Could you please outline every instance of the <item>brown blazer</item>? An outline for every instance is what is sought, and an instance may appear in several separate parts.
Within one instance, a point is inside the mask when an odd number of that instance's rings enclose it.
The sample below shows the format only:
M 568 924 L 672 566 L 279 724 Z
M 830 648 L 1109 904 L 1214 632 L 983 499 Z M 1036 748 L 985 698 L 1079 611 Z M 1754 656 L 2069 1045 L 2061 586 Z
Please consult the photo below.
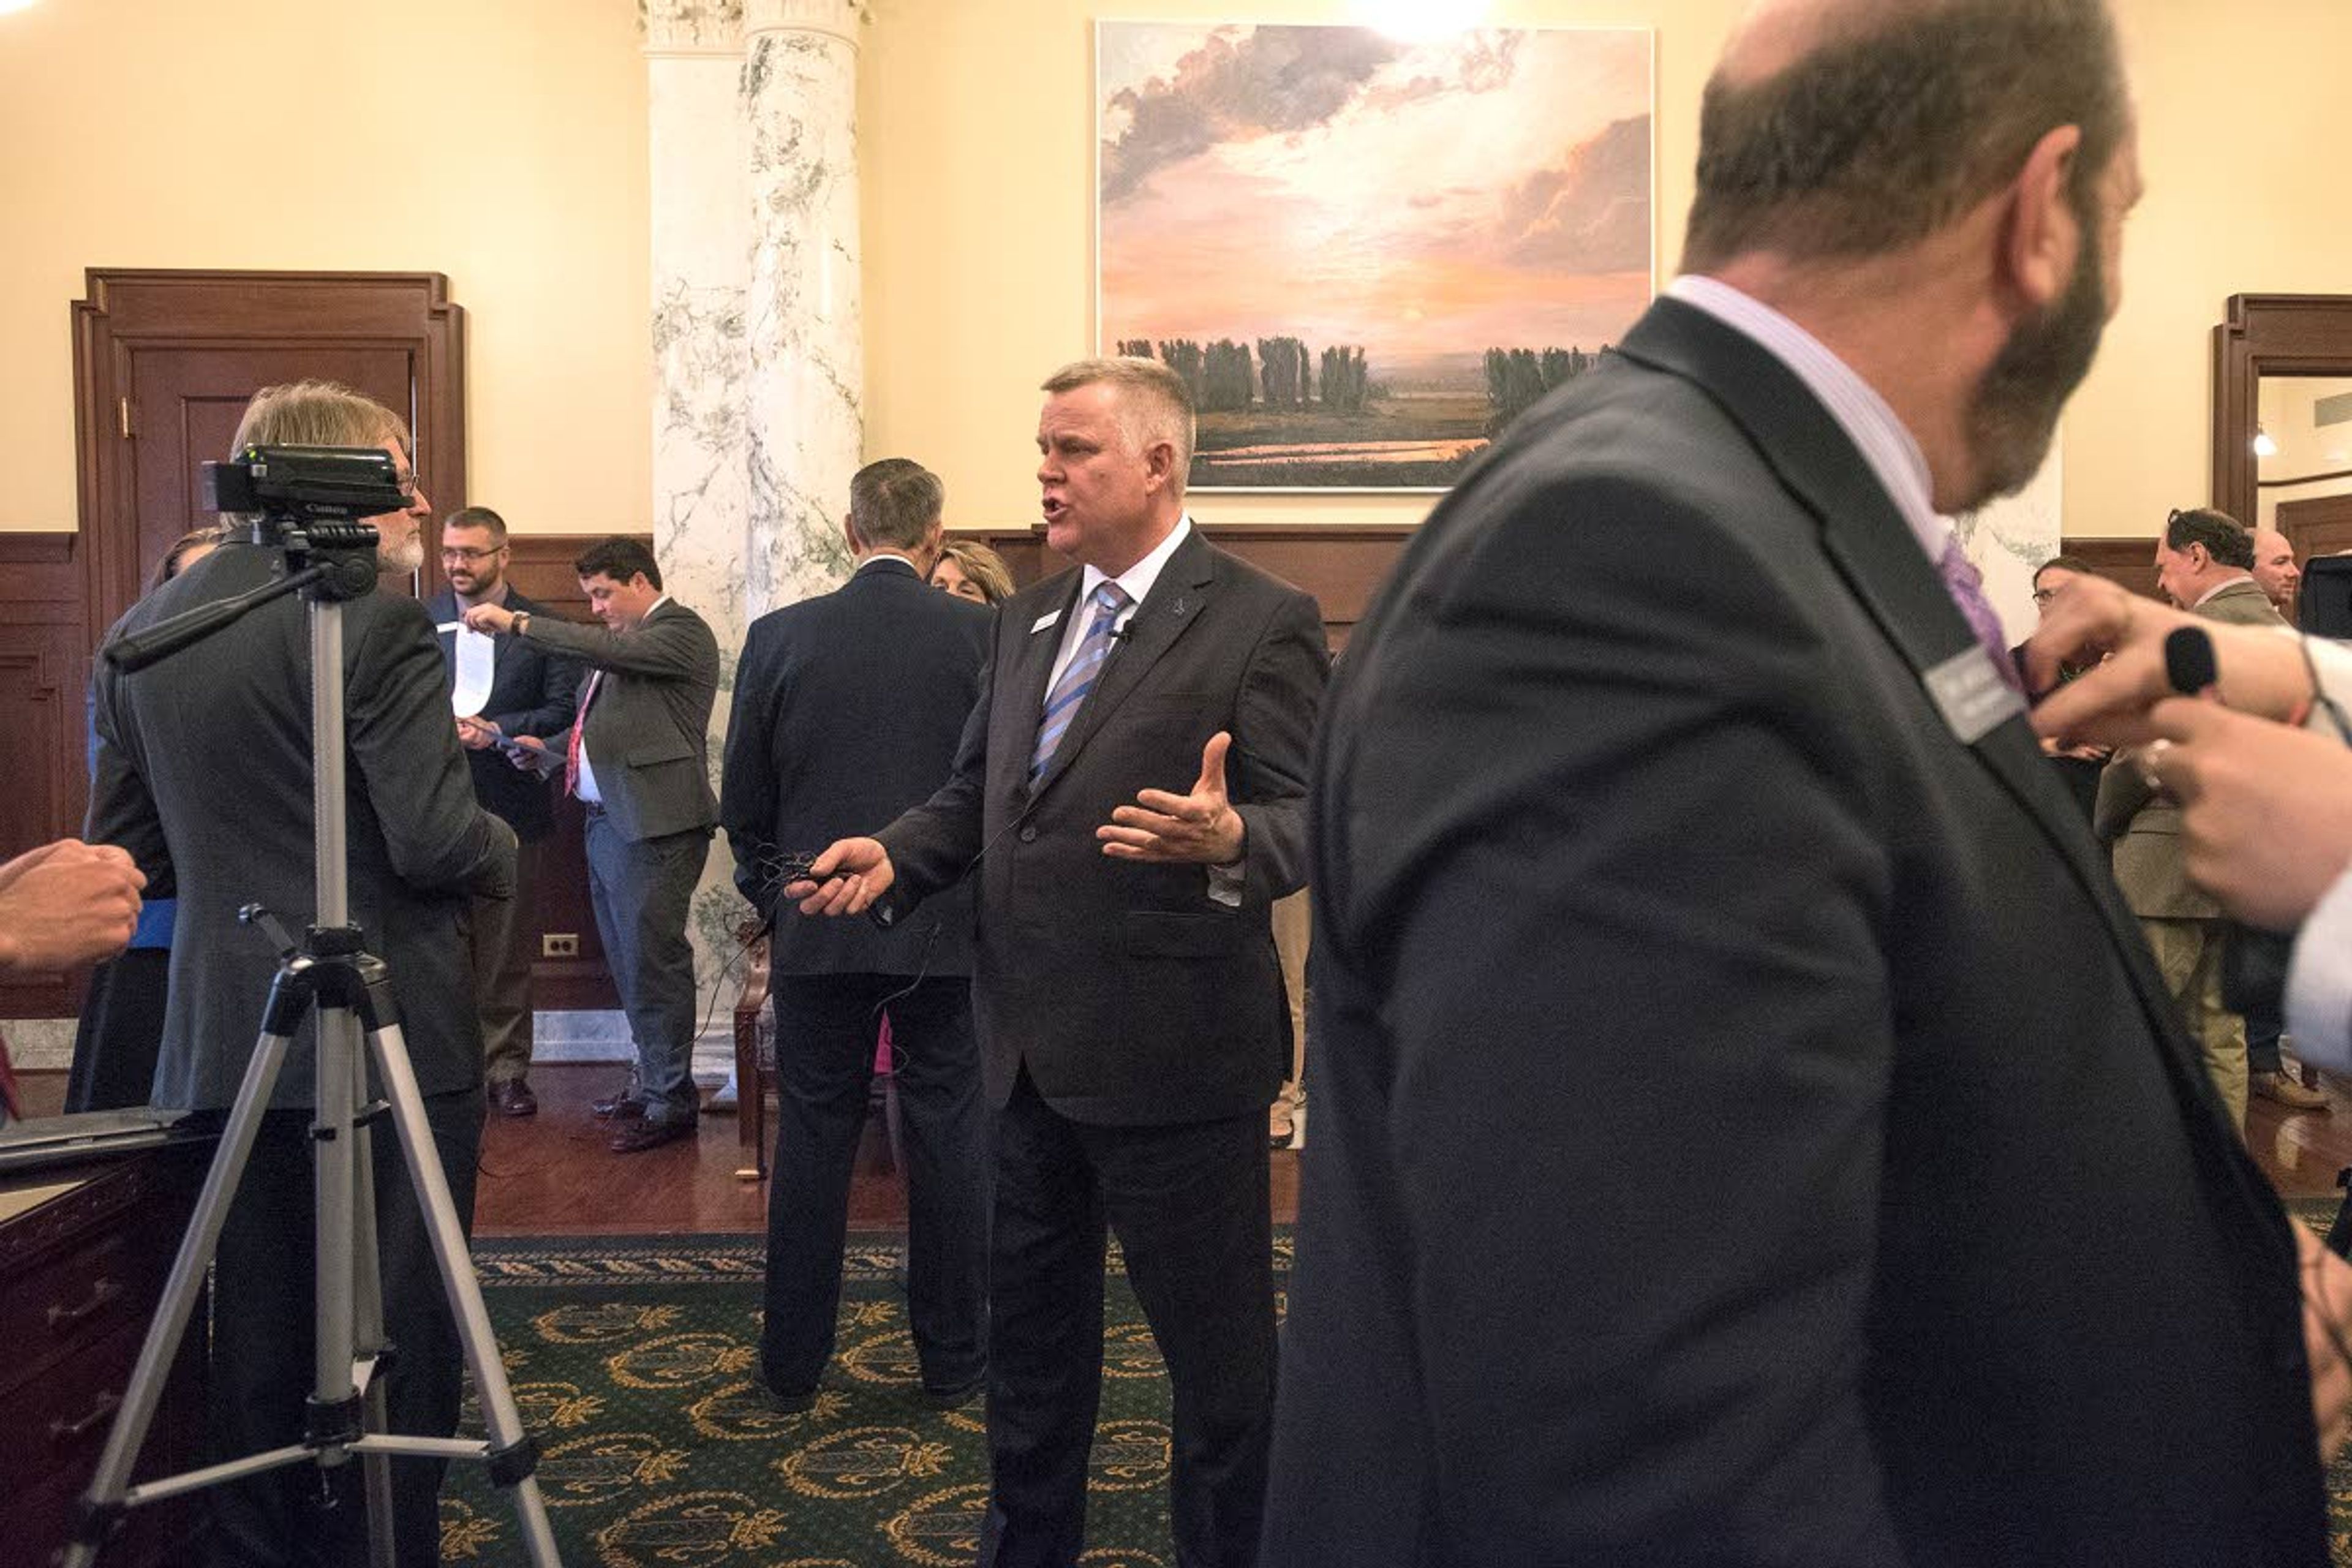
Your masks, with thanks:
M 2213 920 L 2221 917 L 2220 906 L 2189 881 L 2179 841 L 2180 819 L 2178 805 L 2150 789 L 2130 749 L 2116 751 L 2101 776 L 2094 816 L 2094 829 L 2103 841 L 2112 841 L 2112 862 L 2116 879 L 2133 914 L 2143 918 Z M 2285 626 L 2257 583 L 2249 576 L 2225 585 L 2192 610 L 2192 614 L 2229 624 Z

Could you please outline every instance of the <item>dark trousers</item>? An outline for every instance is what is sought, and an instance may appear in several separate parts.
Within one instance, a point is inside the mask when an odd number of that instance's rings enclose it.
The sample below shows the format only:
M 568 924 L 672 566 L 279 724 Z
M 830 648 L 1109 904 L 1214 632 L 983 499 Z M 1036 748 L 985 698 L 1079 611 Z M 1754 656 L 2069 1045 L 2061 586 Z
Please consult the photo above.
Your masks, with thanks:
M 232 1458 L 299 1441 L 314 1376 L 314 1250 L 310 1112 L 266 1112 L 216 1250 L 208 1420 L 213 1458 Z M 405 1435 L 452 1436 L 459 1416 L 463 1352 L 433 1258 L 428 1231 L 388 1120 L 373 1130 L 372 1145 L 385 1333 L 398 1352 L 385 1386 L 391 1430 Z M 320 1506 L 320 1471 L 306 1462 L 208 1489 L 214 1527 L 210 1560 L 215 1568 L 277 1568 L 282 1564 L 359 1565 L 367 1561 L 366 1521 L 359 1463 L 333 1471 L 334 1507 Z M 425 1098 L 425 1113 L 461 1224 L 470 1229 L 485 1094 L 478 1088 Z M 392 1461 L 395 1547 L 402 1568 L 428 1568 L 439 1559 L 438 1495 L 445 1462 L 399 1457 Z
M 1186 1568 L 1248 1568 L 1256 1559 L 1276 1375 L 1265 1111 L 1174 1126 L 1097 1126 L 1070 1121 L 1045 1103 L 1024 1069 L 998 1121 L 987 1423 L 993 1487 L 979 1558 L 984 1568 L 1068 1568 L 1084 1549 L 1087 1461 L 1099 1405 L 1103 1338 L 1102 1302 L 1107 1226 L 1118 1235 L 1134 1289 L 1168 1368 L 1173 1394 L 1171 1517 L 1178 1563 Z
M 769 1209 L 762 1370 L 769 1385 L 784 1394 L 813 1391 L 834 1348 L 852 1165 L 869 1097 L 884 999 L 892 1028 L 894 1074 L 905 1135 L 908 1206 L 907 1279 L 908 1321 L 924 1386 L 940 1392 L 967 1387 L 984 1372 L 989 1170 L 986 1114 L 966 978 L 933 976 L 909 987 L 908 976 L 864 973 L 775 979 L 779 1117 Z
M 2251 1073 L 2275 1073 L 2284 1070 L 2280 1041 L 2284 1025 L 2282 997 L 2272 996 L 2257 1006 L 2248 1008 L 2243 1015 L 2248 1053 L 2248 1067 Z
M 161 948 L 134 948 L 95 968 L 79 1023 L 64 1103 L 68 1113 L 144 1106 L 150 1102 L 164 1024 L 170 952 Z
M 512 897 L 506 899 L 475 898 L 470 902 L 469 954 L 484 1039 L 486 1077 L 492 1085 L 527 1077 L 533 1050 L 533 1022 L 529 982 L 540 935 L 535 893 L 545 841 L 519 843 Z
M 648 1121 L 696 1121 L 699 1105 L 691 1077 L 692 1050 L 698 1028 L 693 952 L 686 932 L 692 894 L 707 858 L 710 830 L 694 829 L 637 841 L 624 838 L 602 809 L 589 810 L 584 838 L 592 896 L 607 963 L 629 1018 L 637 1057 L 635 1096 L 644 1103 Z

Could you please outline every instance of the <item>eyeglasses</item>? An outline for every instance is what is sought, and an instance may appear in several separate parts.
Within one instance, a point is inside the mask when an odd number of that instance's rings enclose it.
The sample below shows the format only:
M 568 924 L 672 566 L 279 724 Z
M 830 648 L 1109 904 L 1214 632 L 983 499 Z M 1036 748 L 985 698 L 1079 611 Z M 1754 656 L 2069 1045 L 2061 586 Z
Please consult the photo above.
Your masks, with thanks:
M 2034 589 L 2032 595 L 2032 602 L 2037 605 L 2045 605 L 2055 598 L 2059 590 L 2053 588 Z
M 486 560 L 501 552 L 507 546 L 499 546 L 487 549 L 473 549 L 455 547 L 444 547 L 438 552 L 442 562 L 461 562 L 469 563 Z

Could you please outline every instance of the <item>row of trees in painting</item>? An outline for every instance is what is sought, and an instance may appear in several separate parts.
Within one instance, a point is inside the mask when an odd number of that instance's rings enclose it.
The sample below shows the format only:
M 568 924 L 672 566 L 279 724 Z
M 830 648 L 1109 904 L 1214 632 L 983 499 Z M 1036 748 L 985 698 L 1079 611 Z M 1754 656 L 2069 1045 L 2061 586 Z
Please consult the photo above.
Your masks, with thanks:
M 1370 378 L 1369 353 L 1361 344 L 1315 349 L 1297 335 L 1273 335 L 1254 341 L 1118 338 L 1117 353 L 1158 360 L 1178 373 L 1191 389 L 1199 416 L 1199 439 L 1190 479 L 1193 485 L 1235 488 L 1301 486 L 1376 488 L 1450 486 L 1487 442 L 1551 389 L 1597 365 L 1601 355 L 1577 348 L 1488 349 L 1481 360 L 1466 353 L 1381 383 Z
M 1189 340 L 1119 340 L 1117 352 L 1123 356 L 1158 358 L 1183 378 L 1192 394 L 1197 410 L 1202 414 L 1244 411 L 1252 408 L 1302 410 L 1311 406 L 1336 413 L 1361 413 L 1374 393 L 1368 379 L 1366 351 L 1361 347 L 1326 347 L 1317 362 L 1305 341 L 1290 335 L 1257 339 L 1255 362 L 1250 346 L 1226 338 L 1206 345 Z

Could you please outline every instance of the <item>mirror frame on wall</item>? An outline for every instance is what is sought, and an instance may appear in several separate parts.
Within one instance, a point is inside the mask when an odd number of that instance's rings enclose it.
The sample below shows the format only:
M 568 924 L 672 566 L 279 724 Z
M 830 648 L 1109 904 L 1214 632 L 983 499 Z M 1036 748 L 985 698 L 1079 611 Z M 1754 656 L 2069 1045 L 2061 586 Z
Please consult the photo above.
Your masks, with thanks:
M 2263 376 L 2352 376 L 2352 295 L 2241 294 L 2228 298 L 2224 321 L 2213 330 L 2211 505 L 2252 527 L 2257 518 L 2257 461 L 2252 449 L 2259 417 L 2259 384 Z

